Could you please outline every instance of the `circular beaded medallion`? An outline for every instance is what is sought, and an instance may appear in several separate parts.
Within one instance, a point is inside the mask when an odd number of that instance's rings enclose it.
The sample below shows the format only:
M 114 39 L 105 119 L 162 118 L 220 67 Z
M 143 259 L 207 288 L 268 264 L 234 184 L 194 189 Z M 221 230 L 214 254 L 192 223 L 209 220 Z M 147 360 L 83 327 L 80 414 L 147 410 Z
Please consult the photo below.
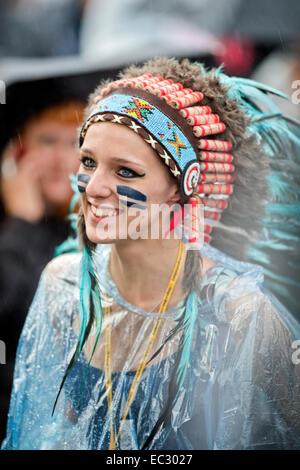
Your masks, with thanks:
M 186 166 L 182 174 L 181 179 L 181 192 L 183 196 L 190 196 L 193 192 L 195 188 L 198 184 L 200 176 L 200 164 L 198 160 L 193 160 Z

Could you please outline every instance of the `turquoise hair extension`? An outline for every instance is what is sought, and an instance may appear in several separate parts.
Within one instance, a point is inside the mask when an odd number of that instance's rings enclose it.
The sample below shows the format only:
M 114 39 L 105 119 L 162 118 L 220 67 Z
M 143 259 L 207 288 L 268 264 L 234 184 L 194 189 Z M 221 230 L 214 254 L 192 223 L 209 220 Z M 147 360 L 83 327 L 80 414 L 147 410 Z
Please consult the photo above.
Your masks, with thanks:
M 91 289 L 92 304 L 93 304 L 96 333 L 96 338 L 94 346 L 85 371 L 84 378 L 82 383 L 80 396 L 79 400 L 79 404 L 80 404 L 86 381 L 91 362 L 100 336 L 102 325 L 103 317 L 103 313 L 100 294 L 98 288 L 97 282 Z M 89 259 L 89 271 L 92 277 L 96 278 L 95 277 L 94 273 L 90 271 L 91 264 Z M 85 335 L 85 331 L 83 331 L 83 338 Z M 88 251 L 86 247 L 84 247 L 84 250 Z M 83 282 L 82 287 L 84 290 Z M 85 311 L 86 313 L 86 308 Z
M 89 317 L 90 307 L 91 278 L 90 275 L 90 256 L 88 250 L 85 245 L 83 248 L 83 254 L 81 262 L 80 273 L 81 284 L 80 287 L 80 301 L 79 308 L 80 320 L 81 324 L 78 341 L 79 345 L 78 352 L 78 356 L 82 348 L 87 325 Z M 75 360 L 79 357 L 77 356 Z
M 103 313 L 100 294 L 98 288 L 97 280 L 96 282 L 91 257 L 88 248 L 84 245 L 80 273 L 81 284 L 80 287 L 80 304 L 79 309 L 81 325 L 78 340 L 78 355 L 79 355 L 87 336 L 86 331 L 90 315 L 91 305 L 93 306 L 94 312 L 94 319 L 96 324 L 97 334 L 96 340 L 94 348 L 95 348 L 99 337 L 102 324 Z M 94 349 L 91 357 L 90 361 L 94 353 Z M 75 361 L 78 357 L 77 355 Z
M 88 370 L 98 342 L 101 331 L 103 315 L 100 292 L 93 268 L 92 261 L 88 248 L 84 245 L 80 268 L 80 301 L 79 305 L 80 329 L 76 346 L 75 351 L 72 357 L 62 380 L 53 408 L 52 414 L 54 413 L 57 402 L 63 386 L 68 375 L 77 361 L 93 325 L 95 322 L 96 330 L 96 338 L 92 353 L 88 363 L 87 368 L 83 382 L 81 393 L 82 393 L 85 384 L 86 376 Z
M 76 362 L 82 350 L 84 344 L 90 331 L 92 325 L 95 321 L 96 331 L 96 338 L 94 346 L 87 368 L 89 368 L 100 334 L 102 325 L 103 313 L 100 294 L 92 264 L 92 260 L 88 248 L 84 245 L 82 259 L 81 263 L 80 274 L 81 283 L 80 288 L 80 302 L 79 307 L 80 321 L 81 323 L 76 350 L 74 356 L 74 363 Z
M 193 290 L 189 295 L 186 302 L 185 313 L 182 326 L 183 330 L 182 342 L 181 347 L 181 355 L 179 363 L 176 372 L 178 389 L 173 401 L 174 404 L 184 381 L 186 374 L 191 355 L 192 347 L 193 335 L 196 321 L 198 317 L 198 297 L 197 293 Z
M 69 208 L 69 212 L 67 216 L 67 220 L 69 221 L 70 228 L 72 233 L 77 234 L 77 214 L 73 213 L 75 207 L 79 201 L 79 193 L 77 185 L 77 179 L 75 175 L 71 174 L 69 176 L 71 184 L 71 187 L 74 193 L 71 200 Z M 67 253 L 78 252 L 80 251 L 78 237 L 74 237 L 69 235 L 67 239 L 56 248 L 54 254 L 54 258 L 62 254 Z
M 73 212 L 74 209 L 79 200 L 79 196 L 78 185 L 77 176 L 73 174 L 70 175 L 71 187 L 74 193 L 70 204 L 69 212 Z

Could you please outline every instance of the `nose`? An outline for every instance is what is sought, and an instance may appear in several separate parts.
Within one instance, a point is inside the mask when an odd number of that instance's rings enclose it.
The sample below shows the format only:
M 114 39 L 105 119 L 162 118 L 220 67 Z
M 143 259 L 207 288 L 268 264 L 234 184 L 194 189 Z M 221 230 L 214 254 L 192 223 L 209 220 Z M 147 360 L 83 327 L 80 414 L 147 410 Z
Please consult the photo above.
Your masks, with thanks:
M 109 197 L 112 193 L 113 184 L 108 174 L 103 170 L 102 171 L 99 167 L 94 173 L 90 175 L 90 179 L 86 187 L 86 196 L 94 198 L 105 198 Z

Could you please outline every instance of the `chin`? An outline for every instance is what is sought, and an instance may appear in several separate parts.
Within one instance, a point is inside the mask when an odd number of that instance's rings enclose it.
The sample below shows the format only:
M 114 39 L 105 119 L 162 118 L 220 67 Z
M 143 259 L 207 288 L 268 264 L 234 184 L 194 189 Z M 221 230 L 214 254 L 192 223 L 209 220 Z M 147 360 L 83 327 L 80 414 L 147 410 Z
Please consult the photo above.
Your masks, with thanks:
M 90 242 L 96 244 L 108 244 L 115 243 L 116 239 L 108 238 L 99 236 L 99 234 L 97 234 L 96 228 L 86 225 L 86 235 Z

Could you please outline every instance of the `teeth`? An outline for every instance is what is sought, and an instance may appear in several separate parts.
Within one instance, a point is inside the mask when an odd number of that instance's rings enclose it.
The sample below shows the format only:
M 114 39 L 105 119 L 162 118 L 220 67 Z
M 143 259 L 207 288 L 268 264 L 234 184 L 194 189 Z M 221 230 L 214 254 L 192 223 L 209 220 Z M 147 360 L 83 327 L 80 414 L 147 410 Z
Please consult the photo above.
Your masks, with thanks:
M 101 217 L 112 216 L 117 215 L 118 212 L 117 211 L 112 209 L 108 209 L 96 208 L 95 206 L 91 205 L 91 209 L 94 215 L 98 216 L 96 217 Z

